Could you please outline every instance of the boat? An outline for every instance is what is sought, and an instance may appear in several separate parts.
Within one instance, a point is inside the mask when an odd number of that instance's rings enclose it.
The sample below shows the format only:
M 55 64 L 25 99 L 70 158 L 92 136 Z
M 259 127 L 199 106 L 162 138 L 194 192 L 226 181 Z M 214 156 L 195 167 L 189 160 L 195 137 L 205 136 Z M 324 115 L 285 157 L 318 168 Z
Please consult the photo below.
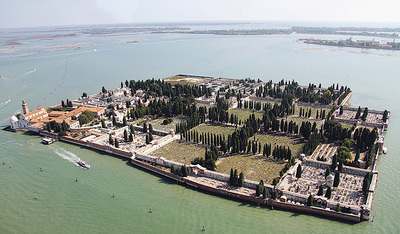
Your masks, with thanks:
M 84 162 L 80 160 L 78 161 L 78 165 L 82 167 L 82 168 L 89 169 L 90 167 L 90 165 L 89 165 Z
M 49 145 L 55 142 L 57 140 L 53 138 L 48 138 L 44 137 L 46 138 L 42 138 L 42 143 L 48 145 Z

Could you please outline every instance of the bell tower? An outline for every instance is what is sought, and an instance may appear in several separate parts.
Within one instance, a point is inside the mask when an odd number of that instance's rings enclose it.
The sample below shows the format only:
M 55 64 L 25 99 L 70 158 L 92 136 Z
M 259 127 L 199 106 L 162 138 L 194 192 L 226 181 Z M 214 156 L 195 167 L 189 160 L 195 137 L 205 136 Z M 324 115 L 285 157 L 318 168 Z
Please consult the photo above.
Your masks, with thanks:
M 23 114 L 25 114 L 29 113 L 28 105 L 27 104 L 25 100 L 22 100 L 22 104 Z

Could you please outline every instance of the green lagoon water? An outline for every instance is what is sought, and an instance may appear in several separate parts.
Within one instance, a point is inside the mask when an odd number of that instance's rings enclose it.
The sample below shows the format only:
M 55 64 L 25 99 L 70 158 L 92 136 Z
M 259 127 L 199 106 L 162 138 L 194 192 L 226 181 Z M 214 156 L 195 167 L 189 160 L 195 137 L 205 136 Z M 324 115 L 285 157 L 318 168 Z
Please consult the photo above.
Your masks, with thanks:
M 353 224 L 303 214 L 258 207 L 189 189 L 131 166 L 128 161 L 105 154 L 61 142 L 46 146 L 40 143 L 40 137 L 20 132 L 16 133 L 0 131 L 0 161 L 5 161 L 6 165 L 0 165 L 0 233 L 199 233 L 204 225 L 209 233 L 269 233 L 273 232 L 296 233 L 331 233 L 335 232 L 356 233 L 399 233 L 399 167 L 400 137 L 396 134 L 400 127 L 398 95 L 400 68 L 400 52 L 328 47 L 304 44 L 296 40 L 310 35 L 250 36 L 230 36 L 167 34 L 126 34 L 115 36 L 83 36 L 53 40 L 27 40 L 17 47 L 22 49 L 10 51 L 10 46 L 1 46 L 0 57 L 0 126 L 8 125 L 10 116 L 21 111 L 21 100 L 25 98 L 31 110 L 39 106 L 55 105 L 68 98 L 75 99 L 85 92 L 89 94 L 100 92 L 102 85 L 111 90 L 119 86 L 121 81 L 133 79 L 162 78 L 178 74 L 187 74 L 233 78 L 252 78 L 276 82 L 282 79 L 293 79 L 306 86 L 310 82 L 327 87 L 334 83 L 351 87 L 354 92 L 349 104 L 367 106 L 371 109 L 391 110 L 391 117 L 385 143 L 389 150 L 388 154 L 380 157 L 378 166 L 379 178 L 372 213 L 375 222 L 364 222 Z M 90 170 L 84 170 L 71 163 L 76 156 L 92 165 Z M 71 48 L 61 50 L 62 44 L 81 43 L 87 45 L 78 50 Z M 126 43 L 123 39 L 138 40 L 138 43 Z M 1 35 L 21 36 L 13 31 Z M 324 38 L 341 38 L 337 36 L 320 36 Z M 46 52 L 43 48 L 56 48 Z M 147 213 L 151 207 L 154 213 Z

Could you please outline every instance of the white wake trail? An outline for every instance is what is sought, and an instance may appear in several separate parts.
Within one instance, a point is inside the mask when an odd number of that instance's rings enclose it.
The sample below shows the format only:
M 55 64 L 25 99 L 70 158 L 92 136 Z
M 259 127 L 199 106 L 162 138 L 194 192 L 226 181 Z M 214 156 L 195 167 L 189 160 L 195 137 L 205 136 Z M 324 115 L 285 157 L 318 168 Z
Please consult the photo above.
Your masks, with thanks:
M 80 158 L 73 153 L 68 151 L 63 148 L 58 148 L 54 149 L 54 151 L 57 155 L 71 163 L 72 163 L 77 166 L 81 168 L 83 168 L 78 163 L 79 161 L 83 161 Z M 85 167 L 84 169 L 86 169 Z

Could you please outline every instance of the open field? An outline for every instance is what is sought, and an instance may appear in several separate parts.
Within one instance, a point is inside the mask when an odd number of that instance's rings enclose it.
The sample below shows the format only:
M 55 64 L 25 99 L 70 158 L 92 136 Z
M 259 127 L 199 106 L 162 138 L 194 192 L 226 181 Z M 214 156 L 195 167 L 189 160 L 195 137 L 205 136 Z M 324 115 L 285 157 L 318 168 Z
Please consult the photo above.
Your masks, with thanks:
M 174 116 L 176 117 L 172 117 L 173 122 L 169 123 L 171 124 L 165 125 L 163 124 L 163 120 L 167 119 L 165 118 L 161 118 L 153 120 L 149 122 L 148 123 L 152 124 L 153 128 L 154 129 L 163 131 L 168 132 L 172 129 L 175 131 L 176 131 L 176 124 L 177 124 L 189 118 L 185 117 L 186 116 Z
M 164 81 L 168 83 L 171 83 L 172 85 L 179 84 L 185 85 L 186 84 L 191 85 L 195 85 L 203 83 L 211 80 L 213 78 L 207 77 L 194 76 L 186 75 L 175 75 L 177 76 L 167 77 L 169 78 L 164 78 Z
M 321 110 L 325 110 L 325 113 L 328 114 L 330 110 L 331 109 L 326 108 L 322 108 L 308 107 L 301 106 L 297 106 L 295 107 L 295 111 L 294 115 L 297 116 L 299 116 L 300 108 L 302 108 L 305 112 L 305 113 L 309 114 L 308 113 L 311 108 L 311 117 L 314 118 L 316 117 L 316 113 L 318 109 L 319 115 L 321 115 Z
M 284 168 L 285 164 L 283 161 L 272 159 L 274 158 L 266 158 L 261 155 L 243 154 L 244 155 L 238 154 L 240 155 L 236 155 L 219 158 L 216 164 L 217 166 L 216 171 L 222 173 L 230 175 L 230 168 L 238 169 L 238 173 L 243 172 L 245 179 L 256 181 L 264 180 L 264 184 L 265 183 L 271 184 L 273 179 L 279 176 L 279 172 Z
M 155 156 L 163 157 L 169 160 L 182 163 L 189 165 L 191 164 L 191 161 L 198 157 L 200 157 L 204 158 L 205 152 L 205 146 L 198 144 L 194 144 L 183 141 L 180 144 L 178 140 L 170 143 L 150 153 L 150 155 Z
M 296 136 L 288 136 L 284 134 L 276 133 L 272 133 L 262 134 L 256 133 L 255 136 L 256 141 L 258 141 L 263 145 L 267 143 L 272 145 L 272 149 L 276 146 L 282 146 L 289 147 L 291 151 L 294 156 L 298 156 L 302 151 L 305 143 L 303 139 L 303 138 Z M 250 139 L 252 140 L 255 138 L 253 137 Z
M 253 111 L 245 109 L 230 109 L 228 110 L 229 116 L 232 114 L 239 116 L 238 117 L 238 119 L 244 121 L 248 119 L 250 115 L 255 114 L 255 117 L 258 118 L 262 119 L 263 113 L 264 112 L 258 111 Z
M 235 130 L 236 128 L 232 126 L 216 124 L 206 123 L 208 124 L 202 124 L 195 127 L 191 129 L 196 131 L 200 133 L 198 134 L 205 132 L 203 133 L 218 134 L 225 135 L 225 136 L 227 140 L 228 135 L 232 134 Z
M 292 121 L 296 123 L 297 125 L 301 126 L 302 122 L 306 122 L 309 121 L 312 125 L 315 121 L 317 125 L 317 129 L 319 130 L 321 126 L 324 122 L 324 120 L 314 118 L 315 116 L 311 118 L 300 117 L 297 115 L 290 115 L 292 116 L 287 116 L 287 119 L 286 117 L 283 119 L 288 121 L 288 122 Z

